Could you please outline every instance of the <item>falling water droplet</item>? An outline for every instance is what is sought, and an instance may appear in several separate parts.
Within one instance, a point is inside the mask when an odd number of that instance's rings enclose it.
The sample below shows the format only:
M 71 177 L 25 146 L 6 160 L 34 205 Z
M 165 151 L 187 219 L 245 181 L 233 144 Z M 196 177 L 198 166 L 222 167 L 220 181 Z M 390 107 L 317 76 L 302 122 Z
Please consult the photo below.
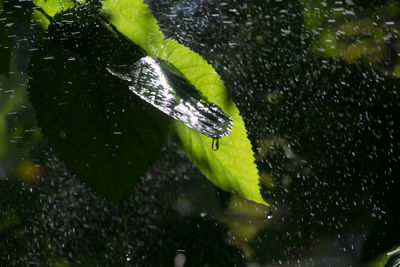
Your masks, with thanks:
M 126 261 L 129 262 L 132 260 L 131 254 L 131 250 L 128 250 L 125 256 L 126 256 Z
M 178 253 L 180 254 L 177 254 L 174 260 L 174 266 L 177 267 L 182 267 L 184 266 L 186 261 L 186 256 L 182 253 Z
M 271 209 L 270 208 L 267 214 L 267 220 L 271 220 L 273 217 L 273 213 Z
M 219 138 L 213 138 L 212 143 L 212 149 L 213 151 L 217 151 L 219 148 Z

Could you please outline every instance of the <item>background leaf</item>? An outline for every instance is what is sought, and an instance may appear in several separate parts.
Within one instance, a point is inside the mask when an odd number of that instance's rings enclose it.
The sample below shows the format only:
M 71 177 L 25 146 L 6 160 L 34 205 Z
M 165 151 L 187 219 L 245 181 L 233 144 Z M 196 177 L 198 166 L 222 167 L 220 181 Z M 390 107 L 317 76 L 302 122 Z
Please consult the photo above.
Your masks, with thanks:
M 165 40 L 157 25 L 157 21 L 152 15 L 150 9 L 140 1 L 112 0 L 104 0 L 102 12 L 117 29 L 135 43 L 142 47 L 151 56 L 163 59 L 171 63 L 182 72 L 189 81 L 193 83 L 200 92 L 210 101 L 218 105 L 222 110 L 233 118 L 233 127 L 230 135 L 221 139 L 220 151 L 211 151 L 211 139 L 200 134 L 186 127 L 181 122 L 175 122 L 175 130 L 179 143 L 186 154 L 206 177 L 216 185 L 227 191 L 234 192 L 247 199 L 260 203 L 267 204 L 262 198 L 260 193 L 258 172 L 250 142 L 247 138 L 246 128 L 237 108 L 231 99 L 219 76 L 212 67 L 201 56 L 173 40 L 169 39 Z
M 114 47 L 120 44 L 119 40 L 112 38 L 109 44 L 106 36 L 112 33 L 97 24 L 80 22 L 73 24 L 70 19 L 66 27 L 51 24 L 49 30 L 51 38 L 57 40 L 63 39 L 62 45 L 51 40 L 45 40 L 41 48 L 33 55 L 30 74 L 33 78 L 30 82 L 30 98 L 36 110 L 38 123 L 44 135 L 63 160 L 70 171 L 89 185 L 94 190 L 112 200 L 120 201 L 129 194 L 140 178 L 157 157 L 164 141 L 166 124 L 163 115 L 139 99 L 129 91 L 120 79 L 116 79 L 106 71 L 103 60 L 111 50 L 108 46 Z M 82 33 L 78 39 L 69 39 L 77 30 Z M 86 17 L 75 13 L 76 17 Z M 104 29 L 100 33 L 95 29 Z M 90 47 L 86 50 L 80 46 Z M 77 47 L 75 52 L 71 47 Z M 65 14 L 60 17 L 66 19 Z
M 33 0 L 34 4 L 35 4 L 43 9 L 48 15 L 52 17 L 56 15 L 58 13 L 66 10 L 71 8 L 76 5 L 75 4 L 73 0 Z

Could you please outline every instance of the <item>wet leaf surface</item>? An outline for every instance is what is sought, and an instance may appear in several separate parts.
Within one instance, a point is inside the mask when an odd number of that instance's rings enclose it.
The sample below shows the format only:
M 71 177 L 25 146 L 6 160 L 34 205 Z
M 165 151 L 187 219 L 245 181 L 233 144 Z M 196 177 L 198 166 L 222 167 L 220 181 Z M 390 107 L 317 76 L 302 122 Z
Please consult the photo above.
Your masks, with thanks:
M 129 82 L 129 89 L 144 100 L 175 119 L 181 122 L 186 126 L 202 134 L 212 138 L 220 138 L 229 135 L 232 124 L 231 118 L 227 115 L 217 106 L 209 102 L 199 94 L 194 86 L 185 78 L 181 72 L 168 62 L 160 59 L 154 59 L 148 56 L 139 58 L 135 55 L 129 55 L 125 50 L 117 53 L 111 60 L 106 69 L 112 74 L 120 78 Z
M 159 30 L 156 20 L 148 7 L 139 0 L 134 1 L 118 0 L 107 0 L 103 2 L 102 14 L 107 17 L 117 30 L 123 34 L 133 42 L 143 48 L 148 55 L 154 58 L 159 58 L 171 64 L 180 71 L 189 82 L 209 101 L 220 107 L 233 121 L 233 126 L 230 134 L 220 140 L 220 147 L 219 151 L 213 151 L 212 142 L 209 138 L 188 128 L 178 121 L 174 125 L 177 141 L 189 159 L 193 161 L 202 173 L 212 182 L 224 190 L 236 193 L 240 196 L 259 203 L 267 204 L 260 195 L 258 170 L 254 162 L 254 153 L 250 142 L 247 138 L 247 132 L 243 121 L 237 109 L 221 79 L 212 66 L 205 61 L 200 55 L 181 44 L 171 39 L 164 40 L 164 36 Z

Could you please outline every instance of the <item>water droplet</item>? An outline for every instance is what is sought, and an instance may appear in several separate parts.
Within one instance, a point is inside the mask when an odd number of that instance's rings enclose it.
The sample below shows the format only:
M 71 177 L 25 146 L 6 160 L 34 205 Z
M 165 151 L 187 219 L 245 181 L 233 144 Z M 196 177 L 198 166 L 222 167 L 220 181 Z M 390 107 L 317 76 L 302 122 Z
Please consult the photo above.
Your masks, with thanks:
M 271 220 L 273 217 L 273 213 L 271 209 L 270 208 L 267 214 L 267 220 Z
M 177 267 L 182 267 L 184 266 L 186 261 L 186 256 L 182 253 L 180 253 L 176 255 L 174 261 L 174 266 Z
M 205 212 L 201 212 L 200 215 L 202 217 L 204 217 L 208 214 Z
M 213 138 L 212 143 L 212 149 L 213 151 L 217 151 L 219 148 L 219 138 Z
M 129 262 L 132 260 L 131 254 L 131 250 L 128 250 L 125 256 L 126 256 L 126 261 Z
M 61 139 L 65 139 L 66 137 L 66 132 L 63 130 L 62 129 L 59 133 L 59 135 Z
M 125 47 L 115 53 L 107 65 L 107 70 L 113 75 L 128 82 L 130 90 L 140 98 L 174 119 L 180 121 L 188 127 L 208 137 L 223 137 L 229 134 L 232 127 L 232 118 L 221 110 L 221 108 L 202 97 L 192 83 L 172 64 L 164 60 L 145 56 L 130 47 Z

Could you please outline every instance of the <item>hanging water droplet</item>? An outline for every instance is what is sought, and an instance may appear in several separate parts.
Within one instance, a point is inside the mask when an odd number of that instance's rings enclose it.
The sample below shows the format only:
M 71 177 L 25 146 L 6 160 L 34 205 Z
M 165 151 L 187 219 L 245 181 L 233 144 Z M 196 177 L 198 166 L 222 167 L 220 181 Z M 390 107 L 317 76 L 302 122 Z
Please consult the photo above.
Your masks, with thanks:
M 213 151 L 217 151 L 219 148 L 219 138 L 213 138 L 212 143 L 212 149 Z
M 204 217 L 208 214 L 205 212 L 201 212 L 200 215 L 202 217 Z

